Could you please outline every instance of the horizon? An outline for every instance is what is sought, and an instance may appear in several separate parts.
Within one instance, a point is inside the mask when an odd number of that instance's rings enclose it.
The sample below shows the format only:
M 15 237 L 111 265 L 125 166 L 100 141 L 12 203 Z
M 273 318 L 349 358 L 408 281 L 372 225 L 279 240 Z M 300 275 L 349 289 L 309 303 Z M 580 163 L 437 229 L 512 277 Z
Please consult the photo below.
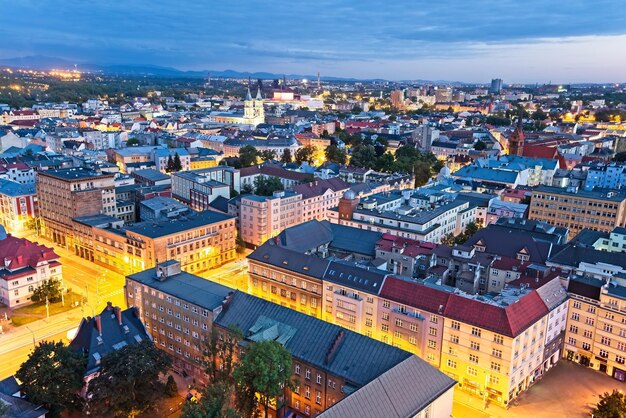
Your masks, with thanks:
M 626 56 L 617 53 L 626 42 L 626 18 L 615 1 L 602 0 L 590 7 L 587 2 L 573 1 L 565 7 L 536 0 L 520 4 L 511 0 L 496 3 L 478 0 L 470 4 L 447 0 L 427 6 L 404 1 L 392 4 L 355 4 L 347 0 L 291 3 L 281 2 L 271 7 L 257 0 L 249 0 L 245 6 L 230 4 L 190 4 L 182 7 L 170 0 L 161 1 L 158 8 L 143 0 L 125 4 L 84 3 L 75 1 L 17 2 L 0 19 L 0 36 L 5 41 L 0 48 L 0 60 L 29 56 L 54 57 L 72 62 L 102 66 L 120 65 L 170 67 L 184 71 L 216 71 L 221 68 L 244 72 L 261 72 L 311 75 L 319 73 L 330 77 L 397 81 L 412 80 L 444 80 L 486 85 L 492 78 L 502 78 L 506 84 L 532 84 L 623 83 L 626 71 Z M 69 16 L 73 19 L 69 25 L 58 25 Z

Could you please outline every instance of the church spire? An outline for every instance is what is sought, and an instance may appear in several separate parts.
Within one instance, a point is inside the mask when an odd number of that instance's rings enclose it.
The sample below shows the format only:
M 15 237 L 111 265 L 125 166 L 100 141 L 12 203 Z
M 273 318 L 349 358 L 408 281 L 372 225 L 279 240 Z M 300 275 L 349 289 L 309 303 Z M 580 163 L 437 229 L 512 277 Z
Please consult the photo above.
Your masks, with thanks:
M 246 96 L 245 100 L 252 100 L 251 91 L 250 93 L 250 88 L 248 87 Z
M 256 100 L 260 100 L 264 99 L 262 97 L 260 86 L 257 91 L 256 98 Z

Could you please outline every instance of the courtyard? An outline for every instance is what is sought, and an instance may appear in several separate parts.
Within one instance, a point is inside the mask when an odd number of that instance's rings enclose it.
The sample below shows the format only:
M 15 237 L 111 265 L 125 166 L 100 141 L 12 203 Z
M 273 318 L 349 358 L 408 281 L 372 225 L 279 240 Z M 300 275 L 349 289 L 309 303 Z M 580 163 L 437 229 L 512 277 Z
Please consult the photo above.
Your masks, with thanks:
M 625 384 L 599 372 L 584 367 L 568 361 L 562 360 L 556 367 L 551 370 L 536 384 L 514 401 L 509 409 L 504 409 L 494 405 L 489 405 L 483 411 L 483 401 L 469 396 L 463 392 L 456 389 L 453 410 L 453 416 L 458 418 L 473 417 L 533 417 L 540 416 L 544 418 L 571 417 L 590 417 L 593 406 L 597 403 L 599 394 L 617 389 L 626 390 Z

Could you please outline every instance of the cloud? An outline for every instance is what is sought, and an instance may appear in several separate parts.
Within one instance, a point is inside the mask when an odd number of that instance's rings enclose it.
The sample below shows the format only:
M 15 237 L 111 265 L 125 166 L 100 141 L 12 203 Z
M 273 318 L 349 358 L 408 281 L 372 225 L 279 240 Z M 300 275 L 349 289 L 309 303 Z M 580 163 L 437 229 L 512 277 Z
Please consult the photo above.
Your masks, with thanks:
M 414 65 L 458 65 L 456 79 L 463 79 L 469 62 L 488 69 L 488 62 L 499 63 L 502 56 L 516 57 L 518 50 L 533 46 L 537 53 L 545 50 L 544 45 L 588 44 L 592 37 L 598 45 L 626 33 L 626 19 L 621 2 L 616 0 L 579 1 L 529 0 L 418 1 L 396 0 L 390 2 L 341 0 L 251 0 L 235 2 L 162 0 L 130 0 L 123 2 L 90 2 L 75 0 L 21 0 L 4 6 L 0 21 L 0 57 L 37 54 L 104 64 L 153 64 L 193 69 L 235 67 L 240 69 L 292 72 L 297 68 L 319 68 L 357 73 L 377 71 L 379 77 L 393 78 L 408 74 L 407 63 Z M 551 53 L 570 61 L 571 48 L 551 49 Z M 530 53 L 527 65 L 539 65 L 546 57 Z M 618 67 L 626 58 L 612 57 Z M 524 74 L 521 70 L 515 77 L 521 79 Z

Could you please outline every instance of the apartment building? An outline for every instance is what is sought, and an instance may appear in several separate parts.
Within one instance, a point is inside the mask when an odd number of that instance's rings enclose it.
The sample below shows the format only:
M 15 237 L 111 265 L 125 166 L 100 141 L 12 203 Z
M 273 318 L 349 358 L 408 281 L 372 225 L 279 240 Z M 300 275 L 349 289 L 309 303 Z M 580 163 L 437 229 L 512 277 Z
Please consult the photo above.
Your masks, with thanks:
M 42 221 L 42 232 L 47 238 L 55 243 L 68 247 L 72 247 L 72 218 L 101 214 L 115 216 L 117 212 L 114 183 L 114 174 L 97 171 L 83 167 L 43 171 L 38 174 L 36 186 L 39 211 Z
M 350 184 L 338 178 L 332 178 L 325 180 L 318 180 L 294 186 L 292 191 L 302 195 L 302 222 L 306 222 L 313 219 L 322 220 L 328 219 L 327 211 L 332 208 L 338 206 L 340 199 L 349 188 Z
M 579 190 L 575 188 L 562 188 L 546 186 L 539 186 L 532 192 L 528 219 L 541 220 L 556 226 L 569 228 L 570 232 L 569 238 L 576 236 L 580 231 L 586 228 L 598 231 L 610 232 L 614 227 L 626 226 L 626 190 Z
M 206 338 L 211 331 L 215 317 L 222 311 L 224 303 L 233 290 L 221 285 L 182 271 L 179 262 L 172 260 L 160 264 L 156 267 L 127 276 L 124 289 L 127 306 L 138 309 L 142 320 L 153 339 L 155 345 L 172 357 L 174 370 L 184 376 L 191 376 L 199 382 L 207 383 L 202 361 Z
M 245 195 L 241 197 L 238 216 L 239 220 L 239 233 L 244 242 L 254 246 L 258 246 L 262 244 L 267 240 L 277 235 L 282 231 L 287 228 L 301 223 L 303 210 L 302 195 L 291 191 L 277 191 L 271 196 Z
M 231 167 L 223 166 L 219 166 L 205 169 L 171 173 L 172 195 L 173 197 L 188 204 L 192 204 L 192 194 L 206 198 L 210 204 L 218 195 L 229 199 L 231 191 L 240 192 L 240 172 Z M 223 188 L 226 184 L 226 189 Z
M 623 277 L 616 280 L 607 280 L 584 275 L 571 275 L 568 280 L 568 291 L 570 295 L 569 310 L 565 335 L 564 358 L 594 369 L 606 374 L 621 382 L 626 382 L 626 288 Z
M 0 256 L 4 262 L 0 272 L 0 303 L 12 308 L 31 303 L 30 299 L 34 290 L 41 285 L 44 280 L 55 280 L 62 281 L 62 268 L 59 257 L 52 249 L 25 239 L 4 235 L 0 240 Z
M 10 180 L 0 179 L 0 224 L 10 233 L 22 232 L 28 229 L 31 221 L 38 216 L 38 203 L 35 186 L 34 184 L 21 184 Z
M 236 258 L 236 238 L 235 221 L 231 216 L 212 211 L 185 214 L 171 219 L 152 220 L 125 226 L 115 218 L 99 216 L 79 217 L 74 220 L 74 229 L 76 236 L 76 250 L 78 255 L 122 274 L 130 274 L 153 267 L 162 261 L 175 260 L 180 262 L 183 269 L 189 272 L 202 272 L 221 265 Z
M 559 359 L 567 295 L 557 278 L 552 275 L 505 286 L 497 294 L 473 295 L 451 286 L 442 285 L 436 277 L 419 280 L 393 276 L 389 272 L 370 267 L 364 262 L 338 261 L 328 258 L 325 251 L 314 251 L 294 238 L 291 245 L 282 234 L 260 247 L 249 256 L 251 292 L 260 297 L 324 320 L 416 354 L 460 382 L 460 387 L 477 396 L 504 406 L 529 387 Z M 311 290 L 321 290 L 322 312 L 299 308 L 297 303 L 303 292 L 308 299 L 319 296 Z M 304 235 L 299 241 L 308 241 Z
M 476 207 L 469 202 L 458 199 L 452 200 L 440 201 L 426 207 L 419 207 L 416 201 L 412 200 L 410 191 L 391 191 L 370 196 L 362 201 L 357 197 L 353 191 L 349 189 L 340 200 L 338 207 L 328 210 L 328 219 L 332 222 L 357 228 L 391 234 L 410 239 L 438 243 L 448 234 L 452 233 L 456 235 L 463 232 L 468 224 L 476 221 Z

